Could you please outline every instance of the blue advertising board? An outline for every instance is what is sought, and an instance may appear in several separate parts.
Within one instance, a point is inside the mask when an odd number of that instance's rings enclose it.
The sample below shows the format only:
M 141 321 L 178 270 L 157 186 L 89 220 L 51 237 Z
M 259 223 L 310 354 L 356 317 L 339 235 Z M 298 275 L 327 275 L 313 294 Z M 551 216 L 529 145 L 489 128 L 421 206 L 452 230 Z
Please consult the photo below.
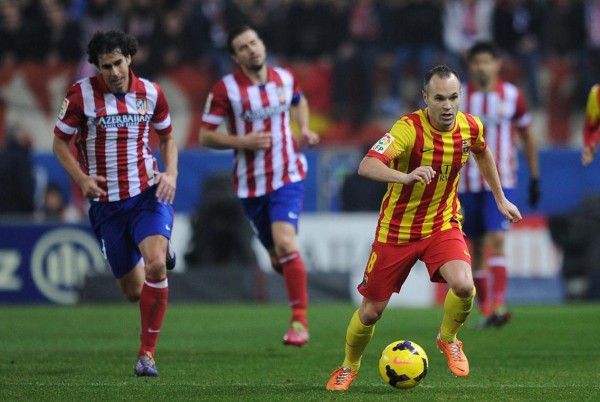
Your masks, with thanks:
M 107 264 L 101 253 L 97 240 L 88 225 L 44 224 L 20 224 L 0 223 L 0 303 L 55 303 L 69 305 L 76 304 L 79 299 L 79 291 L 83 286 L 86 275 L 94 273 L 103 273 L 110 274 Z

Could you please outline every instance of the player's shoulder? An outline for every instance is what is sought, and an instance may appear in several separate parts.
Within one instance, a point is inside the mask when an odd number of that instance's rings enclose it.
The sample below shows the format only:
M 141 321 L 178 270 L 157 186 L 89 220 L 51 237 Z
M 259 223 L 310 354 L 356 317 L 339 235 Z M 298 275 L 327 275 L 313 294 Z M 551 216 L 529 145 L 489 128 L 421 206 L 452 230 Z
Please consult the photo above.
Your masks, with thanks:
M 423 123 L 427 118 L 425 109 L 421 109 L 414 112 L 403 115 L 398 119 L 394 125 L 400 128 L 411 129 L 412 131 L 415 127 L 422 128 L 424 124 Z
M 480 118 L 476 115 L 469 113 L 470 112 L 459 111 L 456 118 L 459 124 L 462 122 L 468 123 L 467 124 L 472 127 L 478 126 L 476 127 L 481 127 L 484 125 L 483 124 Z
M 159 83 L 150 79 L 143 77 L 134 77 L 134 83 L 136 84 L 136 88 L 141 87 L 140 89 L 146 90 L 149 88 L 154 88 L 159 92 L 163 91 Z

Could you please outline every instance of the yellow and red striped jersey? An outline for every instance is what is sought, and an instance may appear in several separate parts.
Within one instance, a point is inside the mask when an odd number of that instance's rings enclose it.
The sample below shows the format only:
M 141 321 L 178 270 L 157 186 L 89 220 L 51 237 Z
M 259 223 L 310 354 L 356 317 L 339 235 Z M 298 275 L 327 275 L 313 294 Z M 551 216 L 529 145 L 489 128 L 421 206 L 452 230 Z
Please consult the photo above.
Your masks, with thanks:
M 408 174 L 420 166 L 431 166 L 437 173 L 430 185 L 421 184 L 405 185 L 398 183 L 390 183 L 381 204 L 380 215 L 376 232 L 376 241 L 391 244 L 413 241 L 429 237 L 434 233 L 454 227 L 459 227 L 462 219 L 457 192 L 459 173 L 466 162 L 471 152 L 478 153 L 485 151 L 486 145 L 483 135 L 483 125 L 479 118 L 467 113 L 459 112 L 453 129 L 447 132 L 436 131 L 429 123 L 426 108 L 404 116 L 395 123 L 390 132 L 385 134 L 368 152 L 367 156 L 378 158 L 391 168 Z
M 588 95 L 585 114 L 585 119 L 583 128 L 584 146 L 594 146 L 598 143 L 600 136 L 600 85 L 596 84 L 591 89 Z

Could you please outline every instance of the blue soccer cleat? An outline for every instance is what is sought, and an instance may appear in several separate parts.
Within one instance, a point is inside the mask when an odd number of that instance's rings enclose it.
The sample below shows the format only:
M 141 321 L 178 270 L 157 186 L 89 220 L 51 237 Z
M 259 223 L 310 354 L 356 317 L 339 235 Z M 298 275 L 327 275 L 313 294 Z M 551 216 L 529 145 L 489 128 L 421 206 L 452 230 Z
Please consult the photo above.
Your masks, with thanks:
M 137 377 L 142 376 L 157 377 L 158 373 L 153 356 L 149 352 L 145 352 L 142 356 L 140 356 L 135 366 L 134 373 Z

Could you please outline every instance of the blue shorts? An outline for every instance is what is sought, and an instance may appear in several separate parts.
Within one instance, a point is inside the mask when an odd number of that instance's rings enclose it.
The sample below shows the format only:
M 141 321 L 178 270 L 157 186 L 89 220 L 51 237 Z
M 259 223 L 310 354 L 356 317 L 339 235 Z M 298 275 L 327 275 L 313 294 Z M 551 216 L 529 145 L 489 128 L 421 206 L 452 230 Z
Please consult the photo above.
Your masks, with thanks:
M 162 235 L 170 239 L 173 225 L 174 213 L 172 205 L 166 205 L 159 202 L 155 194 L 157 185 L 136 196 L 126 200 L 111 202 L 92 202 L 89 211 L 89 216 L 92 228 L 98 238 L 103 255 L 108 262 L 115 278 L 121 278 L 133 269 L 142 257 L 138 246 L 146 237 L 154 235 Z
M 298 230 L 298 220 L 302 209 L 304 196 L 304 183 L 301 181 L 287 184 L 272 192 L 259 197 L 240 199 L 245 212 L 248 218 L 252 223 L 260 241 L 268 250 L 272 249 L 274 245 L 271 226 L 273 222 L 289 222 Z
M 459 193 L 459 198 L 462 208 L 462 213 L 463 217 L 462 228 L 464 232 L 468 237 L 477 238 L 482 236 L 488 232 L 492 232 L 505 231 L 509 229 L 510 225 L 509 221 L 500 213 L 493 195 L 492 191 L 483 191 L 475 193 Z M 515 189 L 503 189 L 505 195 L 509 200 L 514 198 L 515 193 Z

